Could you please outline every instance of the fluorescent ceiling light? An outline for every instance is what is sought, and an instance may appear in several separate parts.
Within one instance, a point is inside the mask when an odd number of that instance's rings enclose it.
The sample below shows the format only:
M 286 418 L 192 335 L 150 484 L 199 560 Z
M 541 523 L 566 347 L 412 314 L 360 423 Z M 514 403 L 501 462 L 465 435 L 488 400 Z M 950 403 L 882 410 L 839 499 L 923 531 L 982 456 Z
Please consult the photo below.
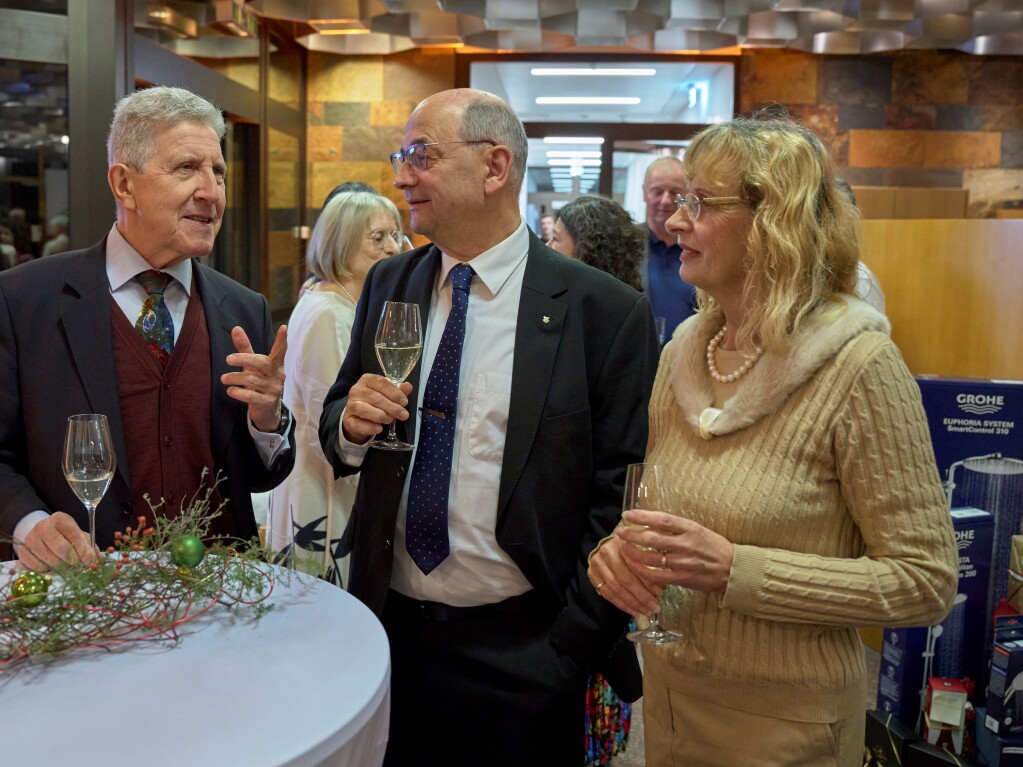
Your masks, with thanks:
M 591 158 L 601 158 L 601 152 L 594 150 L 590 151 L 582 150 L 553 150 L 545 152 L 548 158 L 564 158 L 568 157 Z
M 582 166 L 599 167 L 602 161 L 596 160 L 583 159 L 579 160 L 571 159 L 551 159 L 547 161 L 549 166 L 560 166 L 577 167 Z
M 537 105 L 638 105 L 641 101 L 639 97 L 560 97 L 538 97 L 534 100 Z
M 600 145 L 604 143 L 604 137 L 545 137 L 542 142 L 549 144 L 593 144 Z
M 656 75 L 656 69 L 650 68 L 576 68 L 564 67 L 562 68 L 531 68 L 530 73 L 534 76 L 651 76 Z

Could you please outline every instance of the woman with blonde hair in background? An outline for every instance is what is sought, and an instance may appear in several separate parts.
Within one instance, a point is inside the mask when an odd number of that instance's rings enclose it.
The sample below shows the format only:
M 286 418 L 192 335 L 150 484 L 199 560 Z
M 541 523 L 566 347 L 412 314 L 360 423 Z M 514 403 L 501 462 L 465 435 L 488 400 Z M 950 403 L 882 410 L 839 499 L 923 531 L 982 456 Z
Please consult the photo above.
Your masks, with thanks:
M 857 767 L 861 764 L 866 703 L 864 655 L 856 626 L 933 626 L 945 617 L 957 589 L 957 552 L 917 385 L 889 336 L 886 318 L 854 295 L 858 254 L 855 207 L 837 185 L 832 157 L 814 133 L 788 119 L 739 119 L 707 127 L 694 138 L 684 159 L 688 187 L 667 227 L 681 244 L 681 278 L 698 288 L 699 312 L 678 327 L 662 355 L 650 404 L 647 461 L 662 467 L 668 510 L 625 512 L 626 521 L 592 553 L 588 577 L 602 596 L 633 615 L 660 611 L 660 625 L 683 634 L 679 643 L 644 647 L 644 725 L 647 766 Z
M 369 192 L 345 192 L 330 199 L 324 207 L 312 233 L 306 257 L 307 269 L 312 275 L 303 286 L 289 323 L 284 399 L 296 421 L 296 461 L 294 471 L 271 493 L 267 545 L 287 559 L 293 556 L 301 567 L 304 560 L 324 570 L 327 580 L 343 587 L 347 580 L 347 559 L 341 541 L 354 500 L 358 477 L 334 479 L 333 470 L 323 456 L 317 430 L 325 394 L 335 380 L 348 348 L 357 303 L 367 272 L 375 262 L 400 252 L 402 238 L 400 213 L 388 198 Z

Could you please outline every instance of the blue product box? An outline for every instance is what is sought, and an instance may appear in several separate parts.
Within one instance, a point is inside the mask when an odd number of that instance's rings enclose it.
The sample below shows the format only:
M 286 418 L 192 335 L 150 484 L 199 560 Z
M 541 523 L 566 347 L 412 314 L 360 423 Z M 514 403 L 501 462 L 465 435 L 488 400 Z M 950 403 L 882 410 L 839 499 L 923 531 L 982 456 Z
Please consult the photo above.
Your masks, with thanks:
M 1012 534 L 1019 534 L 1023 516 L 1023 381 L 925 376 L 917 376 L 928 422 L 939 475 L 944 483 L 951 508 L 972 506 L 993 513 L 995 520 L 995 545 L 988 585 L 984 645 L 989 647 L 991 640 L 991 617 L 1000 599 L 1005 596 Z
M 955 378 L 923 375 L 916 377 L 928 422 L 939 475 L 948 488 L 950 469 L 959 462 L 996 453 L 1023 460 L 1023 381 L 970 378 Z M 951 506 L 978 506 L 973 501 L 960 499 L 956 492 Z
M 892 714 L 910 727 L 917 727 L 921 703 L 920 693 L 926 686 L 928 677 L 935 676 L 974 680 L 976 695 L 982 695 L 982 682 L 990 652 L 984 640 L 987 595 L 993 544 L 994 522 L 992 513 L 976 508 L 951 510 L 959 558 L 958 592 L 950 612 L 942 623 L 933 627 L 886 628 L 883 635 L 877 694 L 877 710 Z
M 976 719 L 979 726 L 976 727 L 976 743 L 978 754 L 989 767 L 1023 767 L 1023 737 L 1019 736 L 1009 737 L 1000 737 L 981 724 L 986 718 L 986 708 L 977 708 Z

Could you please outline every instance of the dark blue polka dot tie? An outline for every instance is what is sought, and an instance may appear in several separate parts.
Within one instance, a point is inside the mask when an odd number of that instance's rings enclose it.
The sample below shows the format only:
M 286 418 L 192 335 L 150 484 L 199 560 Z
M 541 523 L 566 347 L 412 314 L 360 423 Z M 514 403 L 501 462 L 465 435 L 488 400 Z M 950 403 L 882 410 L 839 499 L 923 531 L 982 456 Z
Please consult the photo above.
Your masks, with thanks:
M 406 549 L 419 568 L 427 575 L 449 555 L 448 523 L 448 499 L 452 465 L 460 369 L 470 285 L 474 273 L 468 265 L 460 264 L 451 269 L 452 305 L 423 395 L 423 412 L 416 453 L 408 494 L 406 525 Z

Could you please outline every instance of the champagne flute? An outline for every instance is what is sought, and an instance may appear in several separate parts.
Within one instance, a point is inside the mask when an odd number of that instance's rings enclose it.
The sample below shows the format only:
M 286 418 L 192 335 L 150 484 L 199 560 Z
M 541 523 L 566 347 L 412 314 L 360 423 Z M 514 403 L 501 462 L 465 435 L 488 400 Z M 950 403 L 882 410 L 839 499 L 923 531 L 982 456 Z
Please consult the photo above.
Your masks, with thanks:
M 399 386 L 411 372 L 421 355 L 423 336 L 418 304 L 387 301 L 383 306 L 375 337 L 375 352 L 384 375 L 394 386 Z M 396 424 L 393 419 L 386 438 L 370 441 L 369 446 L 382 449 L 407 451 L 413 448 L 412 444 L 398 440 L 396 434 Z
M 663 475 L 665 469 L 655 464 L 640 463 L 628 465 L 626 472 L 625 489 L 623 497 L 623 512 L 635 509 L 671 512 L 671 506 Z M 638 629 L 627 634 L 628 639 L 637 643 L 660 645 L 680 641 L 683 637 L 680 633 L 660 627 L 658 611 L 648 615 L 650 624 L 648 628 Z M 623 522 L 628 526 L 646 528 L 646 526 L 636 525 L 623 518 Z
M 63 464 L 64 474 L 72 490 L 88 511 L 90 546 L 94 549 L 96 545 L 95 534 L 95 512 L 109 485 L 116 467 L 116 460 L 107 417 L 102 414 L 76 414 L 68 418 L 64 449 Z

